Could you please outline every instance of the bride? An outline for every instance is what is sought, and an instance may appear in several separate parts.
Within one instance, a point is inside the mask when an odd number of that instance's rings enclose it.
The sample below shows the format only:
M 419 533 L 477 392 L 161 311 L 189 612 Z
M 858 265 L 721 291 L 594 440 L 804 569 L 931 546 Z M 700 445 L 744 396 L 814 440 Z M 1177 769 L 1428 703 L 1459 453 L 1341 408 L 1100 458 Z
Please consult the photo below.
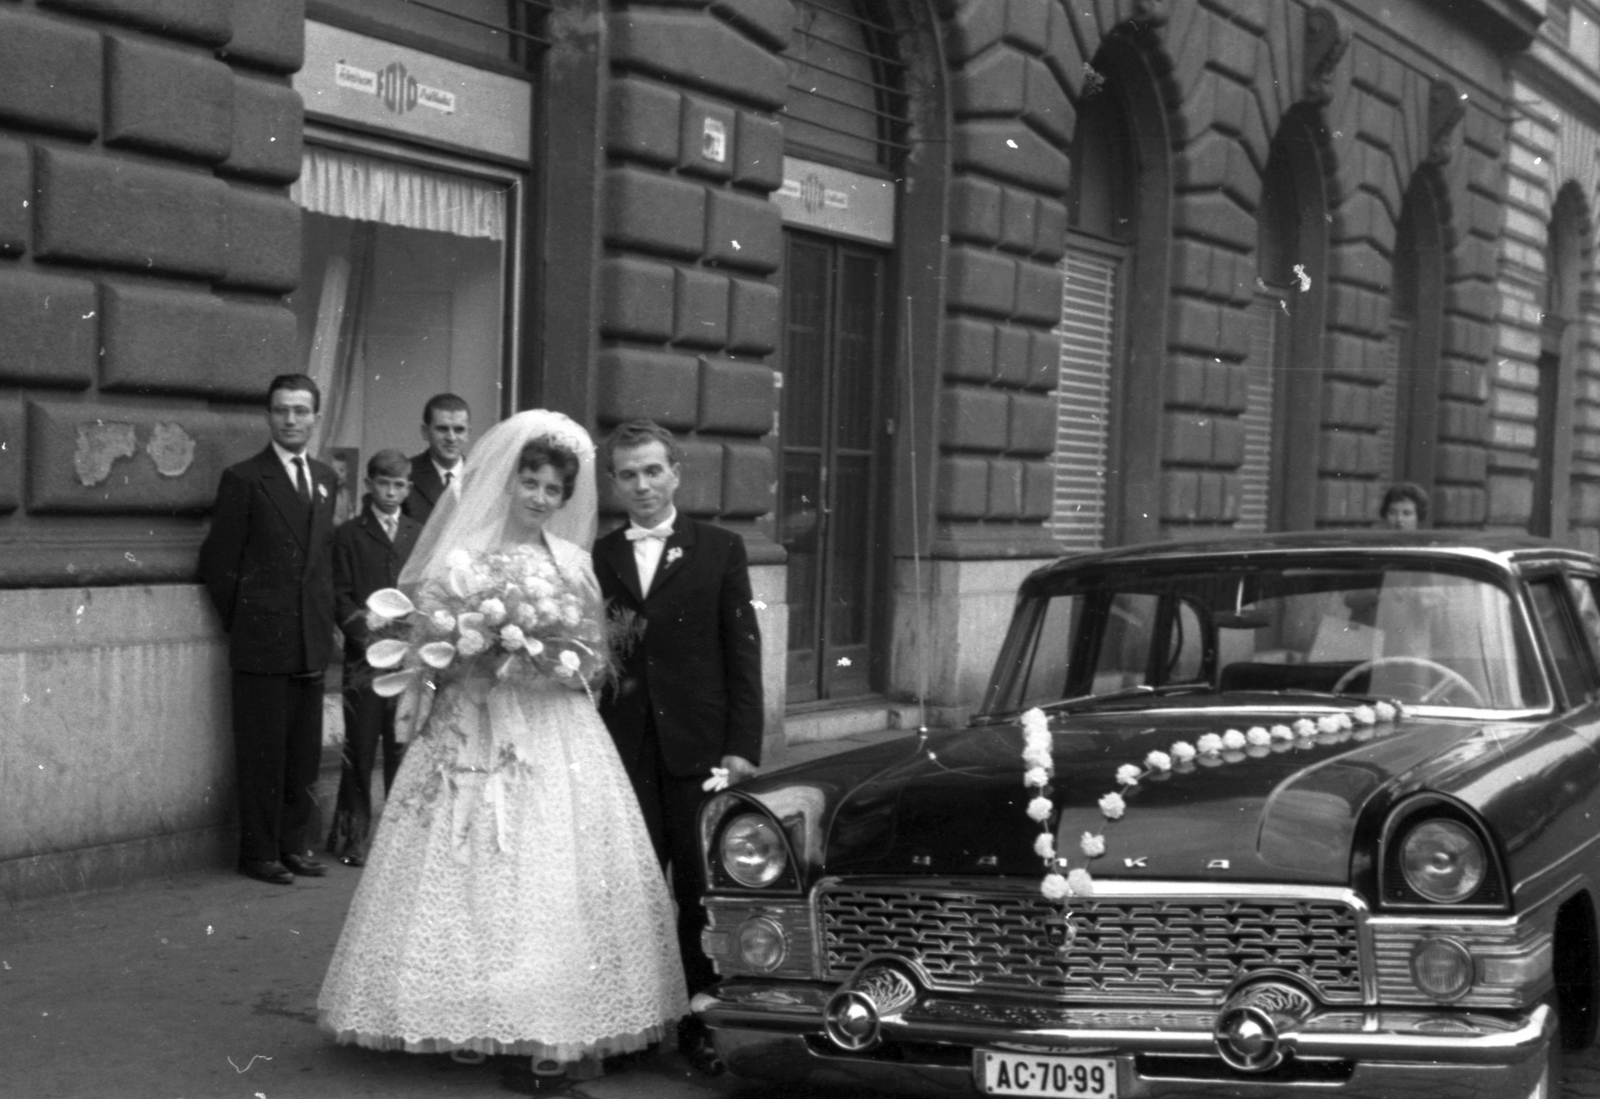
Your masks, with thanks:
M 529 1055 L 541 1074 L 595 1075 L 601 1057 L 646 1047 L 687 1010 L 670 900 L 631 786 L 584 683 L 593 663 L 506 674 L 506 661 L 461 659 L 438 672 L 435 700 L 405 756 L 318 999 L 319 1021 L 342 1043 L 415 1052 L 450 1052 L 460 1061 L 491 1054 Z M 401 585 L 425 616 L 431 603 L 463 594 L 462 569 L 505 569 L 563 607 L 577 634 L 598 638 L 603 614 L 588 554 L 596 523 L 594 447 L 587 433 L 562 414 L 537 410 L 515 415 L 486 432 L 468 459 L 459 496 L 445 495 L 401 575 Z M 506 601 L 489 599 L 487 633 L 492 634 Z M 456 655 L 469 652 L 463 624 Z

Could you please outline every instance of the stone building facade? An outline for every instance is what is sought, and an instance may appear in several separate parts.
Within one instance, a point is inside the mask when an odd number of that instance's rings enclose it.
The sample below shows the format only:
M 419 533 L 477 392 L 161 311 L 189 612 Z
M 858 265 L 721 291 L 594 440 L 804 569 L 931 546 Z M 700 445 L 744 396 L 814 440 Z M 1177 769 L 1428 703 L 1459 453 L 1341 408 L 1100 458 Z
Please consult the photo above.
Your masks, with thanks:
M 435 389 L 469 392 L 478 428 L 523 406 L 563 409 L 596 430 L 645 414 L 678 431 L 687 449 L 683 508 L 739 530 L 750 548 L 766 645 L 770 742 L 779 742 L 786 714 L 919 698 L 933 723 L 957 723 L 979 698 L 1018 579 L 1059 552 L 1219 531 L 1369 526 L 1391 480 L 1426 486 L 1439 527 L 1517 527 L 1600 545 L 1600 369 L 1588 327 L 1594 107 L 1588 0 L 1414 0 L 1384 5 L 1381 21 L 1357 0 L 759 0 L 410 4 L 384 0 L 8 0 L 0 5 L 0 273 L 0 617 L 14 626 L 0 642 L 0 800 L 23 809 L 0 832 L 0 889 L 14 896 L 220 857 L 230 828 L 223 647 L 193 577 L 193 559 L 220 468 L 264 445 L 260 392 L 271 374 L 302 369 L 329 383 L 321 449 L 352 477 L 377 446 L 417 448 L 414 413 Z

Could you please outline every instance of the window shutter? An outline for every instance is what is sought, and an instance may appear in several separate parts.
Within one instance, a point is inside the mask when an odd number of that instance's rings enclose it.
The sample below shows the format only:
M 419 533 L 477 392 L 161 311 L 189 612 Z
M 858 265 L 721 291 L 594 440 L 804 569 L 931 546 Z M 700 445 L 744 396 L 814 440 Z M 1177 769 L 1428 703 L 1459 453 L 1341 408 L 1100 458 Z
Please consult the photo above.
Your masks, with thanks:
M 1410 327 L 1409 321 L 1395 320 L 1391 322 L 1389 337 L 1385 343 L 1383 378 L 1376 395 L 1376 406 L 1379 476 L 1386 479 L 1396 477 L 1394 454 L 1399 373 L 1403 345 L 1407 343 Z
M 1108 453 L 1111 366 L 1114 344 L 1117 260 L 1070 249 L 1063 261 L 1063 297 L 1060 329 L 1061 344 L 1057 406 L 1052 533 L 1068 549 L 1087 550 L 1101 547 L 1105 528 L 1105 477 Z
M 1246 363 L 1247 403 L 1241 418 L 1244 431 L 1244 458 L 1239 470 L 1240 486 L 1240 506 L 1236 530 L 1259 532 L 1267 530 L 1271 474 L 1276 345 L 1281 329 L 1281 299 L 1274 295 L 1257 297 L 1251 306 L 1250 346 Z

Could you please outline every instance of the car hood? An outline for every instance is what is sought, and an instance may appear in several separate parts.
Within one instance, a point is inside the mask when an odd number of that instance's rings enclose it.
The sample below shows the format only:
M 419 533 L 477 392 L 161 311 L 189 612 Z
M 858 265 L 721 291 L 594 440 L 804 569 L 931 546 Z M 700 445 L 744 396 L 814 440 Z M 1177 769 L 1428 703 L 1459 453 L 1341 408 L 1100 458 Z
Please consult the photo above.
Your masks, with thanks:
M 1469 788 L 1487 756 L 1499 754 L 1534 726 L 1412 719 L 1200 757 L 1124 790 L 1126 813 L 1109 822 L 1097 807 L 1101 796 L 1120 789 L 1115 777 L 1119 765 L 1141 763 L 1150 752 L 1262 721 L 1262 716 L 1211 712 L 1079 716 L 1052 722 L 1056 847 L 1076 867 L 1086 866 L 1096 877 L 1342 883 L 1350 880 L 1352 848 L 1373 807 L 1415 788 Z M 823 874 L 925 874 L 940 876 L 1043 873 L 1033 847 L 1040 828 L 1025 812 L 1035 791 L 1023 785 L 1022 734 L 1016 725 L 995 725 L 908 739 L 772 775 L 746 790 L 786 823 L 811 880 Z M 1105 854 L 1088 862 L 1079 846 L 1084 833 L 1104 836 Z

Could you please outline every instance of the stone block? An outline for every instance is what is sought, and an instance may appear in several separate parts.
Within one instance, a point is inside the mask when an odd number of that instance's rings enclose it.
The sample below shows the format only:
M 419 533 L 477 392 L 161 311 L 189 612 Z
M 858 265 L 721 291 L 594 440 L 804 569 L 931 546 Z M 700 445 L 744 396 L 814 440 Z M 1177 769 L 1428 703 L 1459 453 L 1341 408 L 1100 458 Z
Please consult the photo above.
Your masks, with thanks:
M 304 0 L 231 0 L 231 36 L 219 53 L 231 62 L 243 63 L 275 73 L 286 74 L 299 70 L 303 64 L 305 15 Z
M 1173 205 L 1173 220 L 1175 236 L 1202 240 L 1221 245 L 1236 252 L 1253 250 L 1257 233 L 1255 215 L 1239 205 L 1236 200 L 1219 191 L 1185 193 L 1176 196 Z
M 232 0 L 41 0 L 40 6 L 128 24 L 169 37 L 184 39 L 211 46 L 222 46 L 232 35 L 231 22 Z
M 1236 417 L 1218 416 L 1212 418 L 1212 450 L 1211 461 L 1214 466 L 1227 469 L 1235 469 L 1242 464 L 1244 457 L 1244 422 Z
M 1217 346 L 1218 355 L 1222 358 L 1237 361 L 1243 361 L 1250 353 L 1254 325 L 1253 318 L 1247 310 L 1229 304 L 1219 309 L 1219 340 Z
M 1176 189 L 1181 192 L 1218 190 L 1244 210 L 1254 210 L 1260 198 L 1260 176 L 1245 147 L 1237 136 L 1213 130 L 1204 134 L 1187 148 L 1174 162 Z
M 730 308 L 728 350 L 733 353 L 764 355 L 776 349 L 781 310 L 781 296 L 778 287 L 771 284 L 744 279 L 735 278 L 730 280 Z
M 1054 331 L 1035 330 L 1030 331 L 1030 373 L 1025 387 L 1031 390 L 1048 392 L 1056 389 L 1059 382 L 1061 347 L 1059 334 Z
M 935 496 L 935 507 L 938 518 L 953 520 L 974 520 L 986 517 L 988 505 L 989 463 L 982 458 L 964 457 L 943 457 L 938 464 L 938 478 Z
M 1209 20 L 1210 42 L 1206 63 L 1242 84 L 1251 85 L 1256 79 L 1257 54 L 1260 40 L 1244 26 L 1229 19 L 1213 18 Z
M 1064 149 L 1070 147 L 1076 119 L 1076 111 L 1061 85 L 1047 65 L 1037 58 L 1029 58 L 1026 66 L 1023 117 L 1059 147 Z
M 1202 241 L 1181 238 L 1173 241 L 1170 249 L 1172 286 L 1194 296 L 1205 296 L 1209 294 L 1213 281 L 1213 257 L 1221 251 L 1215 246 Z
M 611 257 L 600 264 L 600 312 L 602 336 L 632 338 L 665 342 L 673 336 L 675 275 L 677 270 L 670 264 L 631 257 Z
M 1434 497 L 1434 525 L 1443 526 L 1481 527 L 1487 522 L 1487 494 L 1482 488 L 1455 486 L 1441 486 Z
M 1389 313 L 1387 296 L 1341 282 L 1333 282 L 1329 288 L 1327 311 L 1328 322 L 1331 327 L 1376 338 L 1385 336 Z
M 0 9 L 0 74 L 0 120 L 81 137 L 92 136 L 99 132 L 103 102 L 102 81 L 102 36 L 91 29 L 40 16 L 29 9 Z M 71 74 L 70 80 L 62 80 L 62 74 Z
M 1009 45 L 1003 44 L 977 57 L 969 64 L 958 69 L 951 90 L 952 106 L 956 118 L 969 118 L 977 116 L 1007 116 L 1020 114 L 1023 110 L 1027 62 L 1027 56 Z
M 772 449 L 760 444 L 724 444 L 722 516 L 729 518 L 752 518 L 761 516 L 773 510 L 776 479 Z
M 782 186 L 784 138 L 782 125 L 778 119 L 747 111 L 739 111 L 734 154 L 734 181 L 741 185 L 767 192 L 775 191 Z
M 224 241 L 228 187 L 210 176 L 81 152 L 40 146 L 35 148 L 35 169 L 39 201 L 35 224 L 35 253 L 44 258 L 130 268 L 147 273 L 219 277 L 225 269 Z M 298 225 L 294 237 L 298 278 Z
M 1038 201 L 1037 229 L 1034 250 L 1035 257 L 1054 263 L 1058 262 L 1064 254 L 1068 219 L 1065 205 L 1052 199 L 1040 197 Z
M 969 386 L 947 386 L 941 396 L 940 442 L 947 448 L 998 452 L 1006 449 L 1009 433 L 1009 403 L 1007 394 L 999 390 Z
M 281 293 L 293 290 L 300 280 L 301 208 L 282 194 L 232 187 L 227 196 L 226 268 L 223 280 L 228 285 Z
M 669 167 L 678 162 L 682 93 L 661 84 L 633 77 L 613 80 L 608 101 L 607 152 L 614 156 Z
M 1013 325 L 1001 325 L 995 327 L 994 379 L 1005 385 L 1020 388 L 1025 387 L 1030 379 L 1031 368 L 1030 355 L 1031 348 L 1030 329 Z
M 1054 500 L 1054 468 L 1049 460 L 1022 462 L 1023 472 L 1022 505 L 1020 518 L 1024 520 L 1045 520 L 1052 515 Z
M 992 381 L 996 373 L 996 326 L 989 322 L 966 316 L 956 316 L 945 320 L 944 359 L 944 376 L 949 379 L 982 382 Z
M 774 371 L 765 365 L 728 359 L 705 358 L 700 362 L 699 418 L 698 429 L 703 432 L 762 436 L 772 431 L 775 394 Z
M 250 300 L 224 299 L 221 313 L 215 320 L 213 345 L 215 357 L 206 391 L 218 395 L 261 399 L 272 377 L 301 368 L 298 361 L 298 329 L 294 313 L 274 300 Z
M 682 101 L 677 168 L 684 173 L 702 176 L 717 180 L 728 180 L 733 173 L 736 141 L 736 112 L 732 107 L 696 96 L 685 96 Z
M 1019 319 L 1050 327 L 1060 324 L 1063 290 L 1063 273 L 1057 265 L 1023 259 L 1016 262 L 1017 283 L 1014 315 Z
M 781 52 L 790 44 L 796 17 L 794 6 L 785 0 L 711 0 L 711 10 L 774 52 Z
M 698 12 L 667 11 L 635 8 L 621 13 L 611 24 L 611 63 L 617 68 L 648 73 L 693 86 L 705 87 L 736 101 L 775 111 L 781 109 L 787 96 L 787 75 L 785 62 L 727 24 Z
M 968 175 L 956 177 L 951 185 L 949 199 L 949 230 L 952 240 L 972 241 L 991 245 L 999 242 L 1001 231 L 1002 189 L 992 182 Z
M 27 248 L 32 217 L 30 208 L 33 192 L 31 157 L 27 144 L 0 139 L 0 255 L 12 255 L 24 252 Z
M 1519 474 L 1496 474 L 1488 477 L 1487 488 L 1488 522 L 1494 525 L 1509 525 L 1525 527 L 1533 514 L 1534 484 L 1531 476 Z
M 1190 355 L 1173 355 L 1168 362 L 1166 385 L 1166 399 L 1169 406 L 1176 408 L 1207 408 L 1205 397 L 1207 370 L 1208 363 L 1203 359 Z
M 1014 454 L 1033 456 L 1043 456 L 1051 454 L 1055 447 L 1056 401 L 1050 396 L 1014 392 L 1007 397 L 1010 403 L 1008 451 Z
M 1216 304 L 1184 295 L 1173 294 L 1169 303 L 1168 341 L 1170 348 L 1187 350 L 1202 355 L 1216 355 L 1220 339 L 1220 309 Z
M 951 307 L 1008 318 L 1014 312 L 1017 261 L 1001 255 L 970 246 L 953 244 L 948 250 L 947 269 L 947 303 Z
M 299 94 L 292 87 L 239 75 L 234 81 L 231 152 L 221 169 L 229 174 L 271 183 L 290 183 L 300 176 L 302 155 L 303 105 Z
M 974 3 L 962 5 L 950 5 L 950 10 L 943 12 L 947 17 L 947 47 L 952 68 L 973 58 L 1000 40 L 1006 32 L 1006 6 L 1002 3 Z
M 98 296 L 95 285 L 89 280 L 39 274 L 29 269 L 0 268 L 0 384 L 84 388 L 92 383 L 99 344 Z
M 1188 465 L 1206 465 L 1212 461 L 1214 419 L 1208 415 L 1174 410 L 1163 415 L 1162 456 L 1165 462 Z
M 1240 414 L 1246 411 L 1249 403 L 1250 373 L 1243 365 L 1213 361 L 1207 364 L 1207 403 L 1212 409 Z
M 722 505 L 723 495 L 724 447 L 714 443 L 692 439 L 682 441 L 682 481 L 675 498 L 675 505 L 691 515 L 704 516 L 716 516 Z
M 133 284 L 108 281 L 101 286 L 101 389 L 106 392 L 203 392 L 209 389 L 216 363 L 215 335 L 223 303 L 204 286 Z
M 24 422 L 21 404 L 15 400 L 0 400 L 0 514 L 8 514 L 21 506 L 23 457 L 25 447 Z
M 603 349 L 598 356 L 597 412 L 603 423 L 614 424 L 637 418 L 650 418 L 673 430 L 693 429 L 698 419 L 699 360 L 693 356 L 629 348 Z
M 202 511 L 212 504 L 221 470 L 261 448 L 266 426 L 260 415 L 225 415 L 193 408 L 169 408 L 101 403 L 35 401 L 28 401 L 27 509 L 34 514 L 165 514 Z
M 606 243 L 612 247 L 629 248 L 686 258 L 698 258 L 704 245 L 706 234 L 706 189 L 703 184 L 636 168 L 624 168 L 608 170 L 605 180 Z
M 1497 287 L 1493 282 L 1476 279 L 1453 281 L 1446 286 L 1445 307 L 1449 313 L 1483 322 L 1490 322 L 1495 318 L 1499 308 L 1500 299 Z
M 1169 522 L 1192 522 L 1200 517 L 1200 474 L 1195 470 L 1165 469 L 1161 475 L 1162 489 L 1161 520 Z
M 975 120 L 956 123 L 952 143 L 952 166 L 957 169 L 971 169 L 998 179 L 1022 185 L 1053 197 L 1064 196 L 1070 173 L 1070 159 L 1064 151 L 1057 148 L 1019 119 Z
M 1456 443 L 1440 443 L 1437 453 L 1436 475 L 1439 480 L 1459 483 L 1482 484 L 1487 478 L 1487 449 L 1481 446 Z
M 778 269 L 783 253 L 782 223 L 780 210 L 766 199 L 726 190 L 714 189 L 708 193 L 704 254 L 707 262 L 765 275 Z
M 1020 518 L 1022 505 L 1023 467 L 1021 462 L 1010 459 L 995 459 L 988 463 L 988 477 L 986 518 L 1012 520 Z
M 1438 431 L 1440 439 L 1481 444 L 1486 441 L 1489 421 L 1488 409 L 1486 405 L 1452 400 L 1442 400 L 1439 405 Z
M 1482 402 L 1488 399 L 1489 391 L 1488 370 L 1482 362 L 1474 362 L 1453 358 L 1447 358 L 1441 363 L 1440 378 L 1440 397 L 1449 397 L 1475 402 Z
M 109 35 L 106 44 L 106 98 L 105 141 L 108 146 L 137 148 L 213 163 L 227 159 L 232 147 L 233 76 L 227 66 L 211 58 L 121 35 Z

